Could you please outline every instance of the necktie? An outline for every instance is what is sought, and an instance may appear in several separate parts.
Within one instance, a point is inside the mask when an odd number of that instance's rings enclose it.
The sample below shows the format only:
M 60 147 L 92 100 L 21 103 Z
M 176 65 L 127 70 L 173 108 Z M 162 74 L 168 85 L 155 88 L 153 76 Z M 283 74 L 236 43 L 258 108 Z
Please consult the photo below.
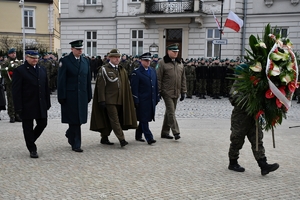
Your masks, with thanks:
M 78 63 L 80 63 L 80 58 L 77 59 Z

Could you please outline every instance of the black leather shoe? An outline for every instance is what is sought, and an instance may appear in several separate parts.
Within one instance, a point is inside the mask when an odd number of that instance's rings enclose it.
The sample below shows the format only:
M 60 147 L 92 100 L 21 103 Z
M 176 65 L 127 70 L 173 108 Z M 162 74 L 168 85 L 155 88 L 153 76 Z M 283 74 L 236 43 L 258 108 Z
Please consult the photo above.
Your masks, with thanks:
M 15 118 L 11 117 L 10 119 L 10 123 L 15 123 Z
M 177 140 L 181 138 L 180 135 L 181 134 L 174 134 L 175 140 Z
M 128 142 L 124 140 L 121 140 L 120 143 L 121 147 L 123 147 L 129 144 L 128 143 Z
M 246 169 L 242 167 L 238 164 L 231 164 L 233 165 L 229 165 L 228 168 L 230 170 L 232 170 L 238 172 L 244 172 L 245 170 Z
M 161 138 L 172 139 L 173 139 L 173 136 L 172 136 L 168 134 L 169 135 L 161 135 Z
M 142 138 L 138 138 L 140 139 L 136 139 L 136 141 L 144 142 L 146 141 Z
M 37 153 L 38 152 L 30 152 L 30 157 L 33 158 L 38 158 L 39 157 Z
M 153 140 L 148 141 L 149 146 L 150 145 L 157 142 L 155 141 L 157 140 L 151 139 Z
M 81 153 L 82 152 L 84 151 L 80 148 L 76 148 L 78 149 L 72 149 L 73 151 Z
M 107 139 L 105 139 L 101 138 L 100 143 L 102 144 L 109 145 L 113 145 L 115 144 L 111 142 Z

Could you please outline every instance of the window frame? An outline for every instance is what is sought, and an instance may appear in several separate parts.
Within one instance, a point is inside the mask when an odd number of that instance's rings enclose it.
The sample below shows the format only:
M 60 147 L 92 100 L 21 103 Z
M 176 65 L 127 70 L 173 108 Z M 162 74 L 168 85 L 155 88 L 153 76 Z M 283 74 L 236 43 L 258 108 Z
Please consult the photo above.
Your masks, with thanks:
M 130 41 L 131 53 L 133 56 L 136 55 L 141 55 L 143 53 L 144 43 L 144 30 L 140 29 L 131 29 L 130 32 Z M 133 46 L 134 41 L 136 43 L 135 50 L 134 48 L 134 44 Z M 132 37 L 134 36 L 134 32 L 137 32 L 135 33 L 136 37 Z M 140 36 L 141 33 L 141 38 Z
M 206 57 L 219 57 L 220 47 L 221 49 L 220 44 L 212 44 L 212 41 L 218 39 L 220 39 L 220 33 L 219 29 L 215 28 L 208 28 L 206 31 Z M 212 35 L 210 38 L 209 35 L 209 31 L 212 31 Z M 211 51 L 209 54 L 209 50 Z M 217 33 L 219 34 L 216 34 Z
M 97 37 L 97 30 L 89 30 L 85 31 L 85 49 L 86 55 L 87 53 L 89 57 L 93 56 L 97 56 L 97 44 L 98 46 Z M 88 38 L 88 34 L 90 34 L 90 38 Z M 87 46 L 90 44 L 90 47 Z
M 96 5 L 97 4 L 97 0 L 85 0 L 85 4 L 88 5 Z
M 25 6 L 24 10 L 23 17 L 24 28 L 27 29 L 35 29 L 35 24 L 36 26 L 35 21 L 35 17 L 36 19 L 35 14 L 35 9 L 33 8 L 26 8 Z M 29 19 L 31 18 L 30 15 L 26 21 L 25 17 L 25 12 L 28 12 L 26 13 L 32 12 L 32 26 L 27 26 L 30 24 L 30 20 Z M 26 27 L 26 23 L 27 21 L 27 25 Z

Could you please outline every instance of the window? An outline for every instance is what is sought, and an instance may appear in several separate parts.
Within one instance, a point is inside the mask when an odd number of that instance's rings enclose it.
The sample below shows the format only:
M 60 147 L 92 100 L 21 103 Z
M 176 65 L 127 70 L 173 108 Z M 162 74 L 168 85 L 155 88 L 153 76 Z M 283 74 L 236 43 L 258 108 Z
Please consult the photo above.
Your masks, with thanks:
M 212 43 L 213 40 L 216 39 L 220 39 L 220 31 L 217 29 L 208 29 L 207 32 L 207 50 L 206 54 L 208 54 L 205 56 L 210 57 L 215 57 L 219 56 L 220 46 L 220 44 L 216 44 L 218 45 Z
M 143 30 L 132 30 L 131 33 L 131 43 L 132 55 L 141 55 L 143 52 Z
M 130 0 L 133 2 L 138 2 L 140 0 Z
M 86 54 L 88 54 L 90 56 L 97 56 L 97 32 L 95 31 L 87 31 L 86 34 Z
M 276 28 L 275 32 L 276 34 L 280 34 L 282 38 L 287 38 L 288 34 L 288 29 L 286 28 Z
M 97 4 L 97 0 L 86 0 L 86 4 L 89 5 L 93 4 Z
M 28 9 L 24 10 L 24 24 L 25 28 L 34 28 L 34 10 L 33 10 Z

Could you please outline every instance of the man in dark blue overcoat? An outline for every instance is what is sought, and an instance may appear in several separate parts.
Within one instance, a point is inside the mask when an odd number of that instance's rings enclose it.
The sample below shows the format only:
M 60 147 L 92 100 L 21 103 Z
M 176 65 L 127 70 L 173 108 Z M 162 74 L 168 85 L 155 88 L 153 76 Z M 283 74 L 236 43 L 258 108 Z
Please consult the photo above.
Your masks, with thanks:
M 139 122 L 138 128 L 136 130 L 135 140 L 143 142 L 146 141 L 141 137 L 143 132 L 145 137 L 149 145 L 157 141 L 153 139 L 153 135 L 149 128 L 149 122 L 155 119 L 155 110 L 156 106 L 160 99 L 158 91 L 157 77 L 155 69 L 150 67 L 151 53 L 148 52 L 141 55 L 140 57 L 141 61 L 141 65 L 132 72 L 131 77 L 131 88 L 135 106 L 137 115 L 137 119 Z
M 12 86 L 12 90 L 13 100 L 15 111 L 22 119 L 22 124 L 24 136 L 27 148 L 29 150 L 31 158 L 38 158 L 37 149 L 35 142 L 40 136 L 47 125 L 47 111 L 51 107 L 50 100 L 50 94 L 48 86 L 47 72 L 45 68 L 37 64 L 39 57 L 37 51 L 26 51 L 26 59 L 25 63 L 17 68 L 13 70 Z M 36 125 L 37 126 L 33 127 L 33 120 L 36 120 Z
M 61 119 L 62 123 L 68 123 L 69 127 L 65 135 L 68 139 L 68 142 L 71 146 L 73 151 L 78 152 L 84 152 L 81 148 L 81 125 L 87 122 L 88 108 L 88 104 L 92 98 L 91 82 L 90 67 L 89 60 L 81 55 L 82 54 L 83 42 L 82 40 L 75 40 L 77 41 L 70 42 L 71 46 L 71 53 L 68 55 L 60 59 L 58 75 L 58 81 L 57 96 L 58 100 L 61 105 Z

